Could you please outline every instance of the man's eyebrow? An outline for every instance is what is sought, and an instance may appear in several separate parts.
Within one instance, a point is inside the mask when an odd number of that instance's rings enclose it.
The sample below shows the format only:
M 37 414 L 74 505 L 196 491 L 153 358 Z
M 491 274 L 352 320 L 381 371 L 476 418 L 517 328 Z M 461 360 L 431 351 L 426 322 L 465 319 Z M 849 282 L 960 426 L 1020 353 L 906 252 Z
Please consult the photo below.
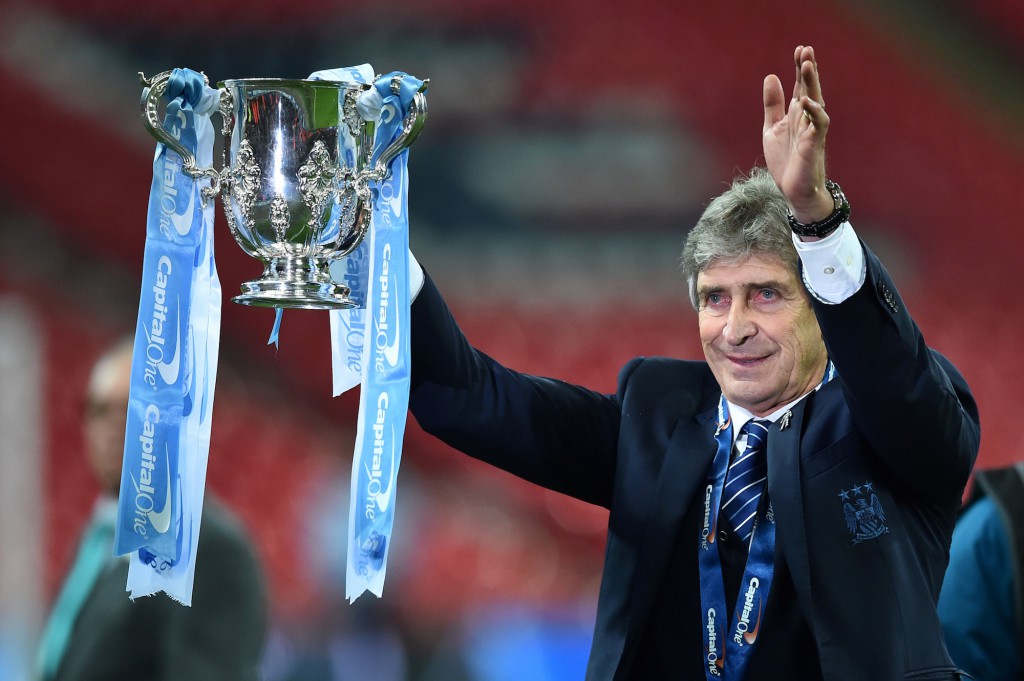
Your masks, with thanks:
M 748 284 L 744 284 L 743 286 L 748 289 L 774 289 L 782 291 L 789 291 L 789 286 L 786 282 L 778 280 L 767 280 L 769 281 L 757 282 L 752 282 Z
M 697 295 L 702 296 L 736 287 L 747 291 L 763 289 L 773 289 L 785 292 L 790 291 L 790 286 L 786 282 L 779 280 L 767 280 L 765 281 L 758 281 L 746 282 L 735 284 L 705 284 L 697 289 Z
M 705 285 L 697 288 L 696 292 L 698 299 L 702 299 L 713 293 L 719 293 L 724 291 L 726 287 L 721 285 Z

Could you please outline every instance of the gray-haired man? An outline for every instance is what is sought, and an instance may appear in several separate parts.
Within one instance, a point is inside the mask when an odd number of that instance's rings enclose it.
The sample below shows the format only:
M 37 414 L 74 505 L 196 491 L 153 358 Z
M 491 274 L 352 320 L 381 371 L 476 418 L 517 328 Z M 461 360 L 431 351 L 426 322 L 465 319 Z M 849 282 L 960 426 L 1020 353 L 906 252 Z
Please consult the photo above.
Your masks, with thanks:
M 608 545 L 587 679 L 873 679 L 957 679 L 959 674 L 946 653 L 935 607 L 960 497 L 979 448 L 978 412 L 966 384 L 952 364 L 927 347 L 888 274 L 852 231 L 845 195 L 825 177 L 825 137 L 828 125 L 813 48 L 799 46 L 794 53 L 796 84 L 788 106 L 778 77 L 765 78 L 763 140 L 767 171 L 756 171 L 713 202 L 687 240 L 682 262 L 696 307 L 706 362 L 639 357 L 622 368 L 617 394 L 605 395 L 563 382 L 516 373 L 475 350 L 462 335 L 428 276 L 413 305 L 413 413 L 424 428 L 457 448 L 526 479 L 610 509 Z

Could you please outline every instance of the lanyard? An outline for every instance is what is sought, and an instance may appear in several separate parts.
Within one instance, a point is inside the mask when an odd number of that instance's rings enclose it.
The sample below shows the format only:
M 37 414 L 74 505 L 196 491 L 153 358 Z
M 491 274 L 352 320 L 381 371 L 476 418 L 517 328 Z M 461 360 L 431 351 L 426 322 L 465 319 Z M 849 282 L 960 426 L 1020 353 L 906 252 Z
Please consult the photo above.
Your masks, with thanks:
M 716 532 L 722 493 L 733 447 L 732 424 L 724 396 L 719 401 L 716 437 L 717 449 L 705 489 L 703 522 L 699 540 L 699 566 L 705 660 L 703 665 L 707 681 L 726 679 L 726 658 L 731 681 L 741 681 L 759 637 L 774 571 L 776 527 L 770 499 L 766 499 L 754 520 L 750 546 L 735 610 L 730 621 L 726 609 L 725 593 Z M 834 378 L 836 371 L 833 363 L 829 361 L 823 378 L 816 390 Z
M 723 396 L 719 404 L 717 428 L 715 434 L 717 449 L 705 490 L 703 523 L 700 535 L 699 565 L 705 659 L 703 667 L 708 681 L 726 678 L 726 658 L 730 677 L 735 681 L 741 680 L 757 642 L 774 571 L 775 525 L 771 504 L 765 502 L 755 518 L 748 556 L 734 612 L 730 622 L 727 612 L 723 579 L 716 532 L 721 498 L 733 446 L 732 427 Z

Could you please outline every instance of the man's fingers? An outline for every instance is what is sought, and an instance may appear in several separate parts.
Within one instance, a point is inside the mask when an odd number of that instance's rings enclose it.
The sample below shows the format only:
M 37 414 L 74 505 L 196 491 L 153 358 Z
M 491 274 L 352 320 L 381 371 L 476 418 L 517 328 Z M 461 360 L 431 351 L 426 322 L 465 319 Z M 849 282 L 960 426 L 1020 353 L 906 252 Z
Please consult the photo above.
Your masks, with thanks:
M 802 57 L 804 50 L 804 46 L 799 46 L 795 48 L 794 55 L 794 60 L 795 74 L 792 97 L 793 100 L 798 100 L 805 93 L 802 88 L 803 84 L 801 74 L 801 66 L 803 61 Z
M 802 81 L 804 93 L 803 94 L 824 106 L 820 80 L 817 65 L 813 58 L 813 52 L 811 51 L 809 56 L 812 58 L 803 60 L 800 66 L 800 80 Z
M 765 118 L 764 123 L 764 131 L 766 132 L 785 116 L 785 100 L 783 87 L 781 81 L 776 75 L 772 74 L 765 78 L 763 86 L 763 98 Z
M 808 97 L 802 97 L 799 104 L 802 110 L 802 115 L 814 128 L 816 132 L 824 135 L 827 130 L 829 123 L 829 118 L 823 106 L 818 102 Z

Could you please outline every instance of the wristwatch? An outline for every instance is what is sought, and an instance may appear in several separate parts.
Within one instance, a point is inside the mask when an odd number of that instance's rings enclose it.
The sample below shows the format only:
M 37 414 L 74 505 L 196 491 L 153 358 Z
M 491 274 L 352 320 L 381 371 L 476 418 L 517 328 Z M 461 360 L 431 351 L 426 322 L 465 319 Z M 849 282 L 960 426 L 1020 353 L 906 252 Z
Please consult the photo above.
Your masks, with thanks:
M 850 204 L 839 185 L 831 180 L 826 180 L 824 186 L 829 192 L 833 198 L 835 207 L 832 213 L 822 220 L 810 223 L 802 223 L 797 221 L 791 210 L 788 210 L 788 222 L 794 234 L 803 237 L 813 237 L 822 238 L 827 236 L 849 219 L 851 212 Z

